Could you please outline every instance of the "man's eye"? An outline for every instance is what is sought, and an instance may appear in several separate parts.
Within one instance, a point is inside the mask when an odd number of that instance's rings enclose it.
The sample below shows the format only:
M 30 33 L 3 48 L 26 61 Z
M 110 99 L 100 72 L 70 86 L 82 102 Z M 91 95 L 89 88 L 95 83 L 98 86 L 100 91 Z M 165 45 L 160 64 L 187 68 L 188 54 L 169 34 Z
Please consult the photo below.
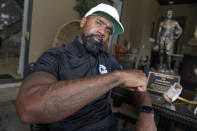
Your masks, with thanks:
M 96 20 L 96 24 L 101 25 L 101 22 L 97 21 Z
M 109 29 L 106 29 L 106 31 L 109 35 L 110 34 L 113 32 Z

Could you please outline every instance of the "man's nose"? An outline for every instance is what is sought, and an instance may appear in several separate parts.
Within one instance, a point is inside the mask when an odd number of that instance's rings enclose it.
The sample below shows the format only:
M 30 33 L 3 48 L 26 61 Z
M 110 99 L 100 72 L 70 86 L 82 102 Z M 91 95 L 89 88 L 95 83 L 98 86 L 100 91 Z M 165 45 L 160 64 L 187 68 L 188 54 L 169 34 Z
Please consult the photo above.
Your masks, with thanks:
M 99 29 L 100 34 L 104 35 L 105 31 L 105 27 L 104 26 L 100 26 Z

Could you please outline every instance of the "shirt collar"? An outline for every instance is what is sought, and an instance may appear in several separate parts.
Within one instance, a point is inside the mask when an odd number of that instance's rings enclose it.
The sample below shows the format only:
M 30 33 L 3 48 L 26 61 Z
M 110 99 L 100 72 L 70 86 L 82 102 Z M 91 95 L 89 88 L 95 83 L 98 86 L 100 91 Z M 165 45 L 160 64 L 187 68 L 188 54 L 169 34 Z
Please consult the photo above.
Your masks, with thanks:
M 74 48 L 72 51 L 72 53 L 73 53 L 77 56 L 88 55 L 88 53 L 82 44 L 78 39 L 78 36 L 76 36 L 73 41 L 72 44 Z

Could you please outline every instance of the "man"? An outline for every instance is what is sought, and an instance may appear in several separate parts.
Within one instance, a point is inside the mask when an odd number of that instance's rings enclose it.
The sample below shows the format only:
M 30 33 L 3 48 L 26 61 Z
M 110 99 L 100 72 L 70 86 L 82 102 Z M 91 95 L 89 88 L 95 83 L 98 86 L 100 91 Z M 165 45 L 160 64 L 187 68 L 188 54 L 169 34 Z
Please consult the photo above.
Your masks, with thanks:
M 182 29 L 176 20 L 172 20 L 173 13 L 170 9 L 167 14 L 167 19 L 166 19 L 160 23 L 160 25 L 158 34 L 157 39 L 158 44 L 160 47 L 160 55 L 161 53 L 160 60 L 160 71 L 163 71 L 163 69 L 162 65 L 164 64 L 163 61 L 165 52 L 167 56 L 167 68 L 170 72 L 174 72 L 173 71 L 171 67 L 171 55 L 173 55 L 174 51 L 174 47 L 175 41 L 179 38 L 182 33 Z
M 78 37 L 75 38 L 73 42 L 64 46 L 46 51 L 36 62 L 34 72 L 25 79 L 21 87 L 19 94 L 17 98 L 16 107 L 19 116 L 23 123 L 50 123 L 49 126 L 50 131 L 110 131 L 118 131 L 119 129 L 117 119 L 112 114 L 109 101 L 108 100 L 109 91 L 113 88 L 117 86 L 130 90 L 135 91 L 136 102 L 138 107 L 147 106 L 151 107 L 151 102 L 148 94 L 146 90 L 147 79 L 144 73 L 136 70 L 118 71 L 120 67 L 116 60 L 110 55 L 100 50 L 103 43 L 106 42 L 111 34 L 118 34 L 123 32 L 123 27 L 119 20 L 119 16 L 115 8 L 105 4 L 99 4 L 99 5 L 91 9 L 80 22 L 81 30 Z M 156 130 L 153 113 L 140 112 L 137 127 L 138 130 L 147 130 L 152 131 Z

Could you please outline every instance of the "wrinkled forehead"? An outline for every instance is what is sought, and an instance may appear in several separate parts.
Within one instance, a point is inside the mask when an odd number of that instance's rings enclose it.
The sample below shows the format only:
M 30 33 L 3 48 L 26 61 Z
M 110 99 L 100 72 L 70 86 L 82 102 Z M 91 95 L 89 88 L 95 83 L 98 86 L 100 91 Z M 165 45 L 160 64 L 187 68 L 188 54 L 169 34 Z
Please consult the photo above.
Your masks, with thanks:
M 89 18 L 92 19 L 90 18 L 97 19 L 103 22 L 103 24 L 107 25 L 107 26 L 112 28 L 113 30 L 113 25 L 112 21 L 111 21 L 107 18 L 106 18 L 103 16 L 97 14 L 93 14 L 87 17 Z

